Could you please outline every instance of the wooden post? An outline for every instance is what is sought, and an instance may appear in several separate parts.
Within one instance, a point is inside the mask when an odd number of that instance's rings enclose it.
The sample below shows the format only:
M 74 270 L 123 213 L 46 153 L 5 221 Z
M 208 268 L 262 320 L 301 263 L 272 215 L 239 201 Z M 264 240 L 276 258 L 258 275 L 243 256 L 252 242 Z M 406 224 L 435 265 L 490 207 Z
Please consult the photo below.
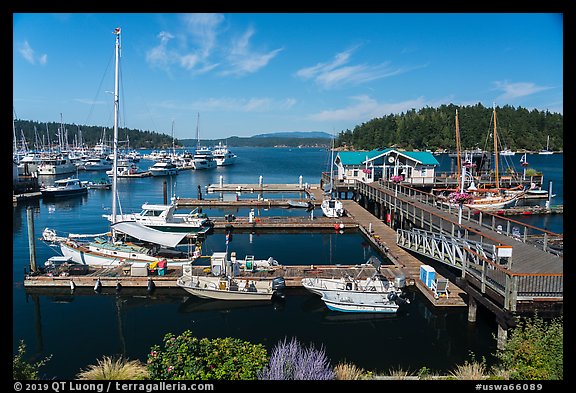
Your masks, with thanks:
M 477 310 L 477 303 L 475 299 L 473 297 L 469 296 L 468 311 L 468 322 L 472 323 L 476 322 Z
M 501 323 L 497 323 L 497 348 L 501 350 L 503 350 L 505 347 L 507 340 L 507 330 Z
M 167 205 L 167 184 L 166 180 L 164 180 L 163 185 L 163 201 L 164 205 Z
M 34 225 L 33 212 L 32 207 L 28 207 L 27 210 L 28 237 L 29 248 L 30 260 L 30 267 L 32 272 L 37 272 L 36 257 L 36 253 L 34 233 Z

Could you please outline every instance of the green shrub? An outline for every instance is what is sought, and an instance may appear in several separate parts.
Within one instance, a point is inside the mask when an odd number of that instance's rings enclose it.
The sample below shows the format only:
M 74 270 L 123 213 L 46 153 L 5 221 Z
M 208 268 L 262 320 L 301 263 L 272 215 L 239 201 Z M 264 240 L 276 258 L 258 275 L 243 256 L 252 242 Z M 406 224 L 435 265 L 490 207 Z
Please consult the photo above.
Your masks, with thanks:
M 13 380 L 39 380 L 39 368 L 46 364 L 50 359 L 51 355 L 42 360 L 35 363 L 31 363 L 23 359 L 26 351 L 26 346 L 23 340 L 21 340 L 19 345 L 17 354 L 13 358 Z
M 160 380 L 252 380 L 256 379 L 257 372 L 265 366 L 268 361 L 267 352 L 264 346 L 247 342 L 233 338 L 199 339 L 193 336 L 191 331 L 187 330 L 177 337 L 171 333 L 166 334 L 163 341 L 163 349 L 158 345 L 153 346 L 148 356 L 147 367 L 151 379 Z
M 501 363 L 500 367 L 509 372 L 510 379 L 517 380 L 563 380 L 563 322 L 561 317 L 546 322 L 541 318 L 535 316 L 531 318 L 523 319 L 518 318 L 516 327 L 511 329 L 511 333 L 503 349 L 497 351 L 496 355 Z

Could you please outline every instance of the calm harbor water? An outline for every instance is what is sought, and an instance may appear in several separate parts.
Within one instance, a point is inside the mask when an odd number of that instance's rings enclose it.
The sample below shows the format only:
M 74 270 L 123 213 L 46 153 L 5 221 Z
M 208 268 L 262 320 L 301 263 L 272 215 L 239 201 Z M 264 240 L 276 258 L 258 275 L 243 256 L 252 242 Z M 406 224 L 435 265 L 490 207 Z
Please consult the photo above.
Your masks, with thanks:
M 333 364 L 346 360 L 368 370 L 384 372 L 394 369 L 416 371 L 423 367 L 440 372 L 449 370 L 468 359 L 471 352 L 477 360 L 485 356 L 488 363 L 494 362 L 496 324 L 494 316 L 480 307 L 476 324 L 468 324 L 466 308 L 435 309 L 416 291 L 409 291 L 410 303 L 393 316 L 368 316 L 333 312 L 328 310 L 320 298 L 302 289 L 289 289 L 285 299 L 259 305 L 196 299 L 179 290 L 157 290 L 149 295 L 143 290 L 106 291 L 97 295 L 89 288 L 76 290 L 72 296 L 69 290 L 28 290 L 23 287 L 23 271 L 29 264 L 28 235 L 26 208 L 33 207 L 35 238 L 39 238 L 43 229 L 49 227 L 64 233 L 98 233 L 108 230 L 108 222 L 101 216 L 110 212 L 111 191 L 91 190 L 87 196 L 58 201 L 36 201 L 18 204 L 13 210 L 13 353 L 22 339 L 27 345 L 27 354 L 39 358 L 52 355 L 51 360 L 40 370 L 47 378 L 72 379 L 78 371 L 106 355 L 118 355 L 145 360 L 150 347 L 161 342 L 167 332 L 178 334 L 188 329 L 200 337 L 221 337 L 230 336 L 265 345 L 270 349 L 281 339 L 296 337 L 303 343 L 324 347 Z M 181 197 L 197 197 L 199 185 L 205 197 L 216 197 L 205 193 L 205 185 L 218 183 L 221 175 L 225 183 L 258 183 L 260 175 L 265 183 L 298 183 L 300 175 L 303 182 L 318 184 L 321 172 L 328 170 L 330 153 L 323 149 L 234 148 L 239 158 L 235 165 L 203 171 L 184 171 L 168 183 L 168 193 Z M 234 234 L 228 251 L 236 251 L 239 257 L 252 253 L 258 258 L 273 257 L 282 264 L 356 264 L 378 255 L 359 233 L 326 233 Z M 119 179 L 118 189 L 121 209 L 125 212 L 139 211 L 143 202 L 163 203 L 163 178 Z M 553 204 L 563 204 L 563 155 L 528 156 L 529 166 L 544 172 L 546 181 L 553 181 Z M 518 219 L 559 233 L 563 232 L 562 215 L 520 217 Z M 207 238 L 203 246 L 204 254 L 225 250 L 225 234 L 215 233 Z M 256 215 L 310 215 L 299 209 L 257 209 Z M 38 240 L 36 244 L 37 261 L 41 263 L 57 252 Z M 248 216 L 248 208 L 234 209 L 204 209 L 211 216 L 230 214 Z M 79 172 L 79 178 L 89 180 L 106 175 L 102 173 Z M 438 156 L 443 171 L 450 171 L 450 157 Z M 142 160 L 138 165 L 145 170 L 152 163 Z M 519 155 L 512 157 L 519 168 Z M 47 184 L 55 179 L 45 178 Z M 315 217 L 322 213 L 317 208 Z M 299 197 L 287 194 L 282 197 Z

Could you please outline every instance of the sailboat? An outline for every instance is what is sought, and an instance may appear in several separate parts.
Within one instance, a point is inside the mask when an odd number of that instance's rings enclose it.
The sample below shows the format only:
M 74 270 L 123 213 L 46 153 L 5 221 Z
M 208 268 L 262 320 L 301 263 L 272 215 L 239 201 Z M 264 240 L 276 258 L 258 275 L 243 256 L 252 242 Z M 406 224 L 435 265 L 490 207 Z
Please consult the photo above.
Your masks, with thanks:
M 467 173 L 467 165 L 461 163 L 460 140 L 458 122 L 458 112 L 456 109 L 456 140 L 459 183 L 455 191 L 444 198 L 443 204 L 457 207 L 460 203 L 466 207 L 479 210 L 505 208 L 514 205 L 527 192 L 522 189 L 510 190 L 506 190 L 500 187 L 499 166 L 498 158 L 499 158 L 498 148 L 497 125 L 496 109 L 494 105 L 493 114 L 493 125 L 494 157 L 495 163 L 494 167 L 495 179 L 495 188 L 477 188 L 472 180 L 469 188 L 465 188 Z M 448 190 L 439 190 L 443 192 Z
M 330 187 L 327 193 L 329 196 L 329 198 L 325 199 L 321 202 L 321 208 L 323 213 L 326 217 L 333 218 L 338 218 L 344 216 L 344 210 L 343 205 L 341 201 L 333 197 L 333 187 L 334 183 L 333 178 L 334 156 L 334 139 L 332 139 L 331 159 L 330 164 Z
M 118 133 L 119 81 L 120 28 L 116 28 L 114 32 L 115 36 L 115 57 L 116 61 L 115 74 L 114 115 L 114 140 L 113 147 L 114 153 L 112 179 L 112 208 L 110 232 L 98 234 L 70 234 L 66 237 L 58 236 L 55 230 L 47 228 L 43 231 L 43 239 L 48 242 L 59 243 L 62 255 L 75 263 L 100 267 L 110 267 L 128 265 L 138 262 L 150 263 L 164 260 L 170 265 L 181 266 L 195 261 L 201 255 L 201 249 L 199 245 L 188 244 L 188 249 L 184 251 L 176 248 L 187 238 L 187 233 L 173 232 L 165 232 L 150 228 L 136 222 L 117 222 L 117 199 Z
M 550 137 L 548 134 L 547 138 L 546 149 L 542 150 L 540 150 L 538 154 L 543 155 L 549 155 L 553 154 L 553 151 L 549 150 L 549 143 Z

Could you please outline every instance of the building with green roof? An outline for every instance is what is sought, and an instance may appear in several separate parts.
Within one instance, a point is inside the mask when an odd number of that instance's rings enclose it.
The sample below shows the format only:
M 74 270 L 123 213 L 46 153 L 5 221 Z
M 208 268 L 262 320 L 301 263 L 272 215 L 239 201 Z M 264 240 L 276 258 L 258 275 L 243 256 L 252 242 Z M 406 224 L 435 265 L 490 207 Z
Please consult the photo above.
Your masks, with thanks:
M 336 168 L 335 178 L 343 183 L 352 183 L 356 181 L 369 182 L 377 181 L 381 179 L 388 180 L 394 176 L 403 176 L 403 183 L 417 186 L 430 185 L 434 185 L 435 170 L 440 165 L 431 152 L 410 151 L 403 151 L 392 148 L 380 148 L 369 151 L 342 151 L 337 154 L 334 161 Z

